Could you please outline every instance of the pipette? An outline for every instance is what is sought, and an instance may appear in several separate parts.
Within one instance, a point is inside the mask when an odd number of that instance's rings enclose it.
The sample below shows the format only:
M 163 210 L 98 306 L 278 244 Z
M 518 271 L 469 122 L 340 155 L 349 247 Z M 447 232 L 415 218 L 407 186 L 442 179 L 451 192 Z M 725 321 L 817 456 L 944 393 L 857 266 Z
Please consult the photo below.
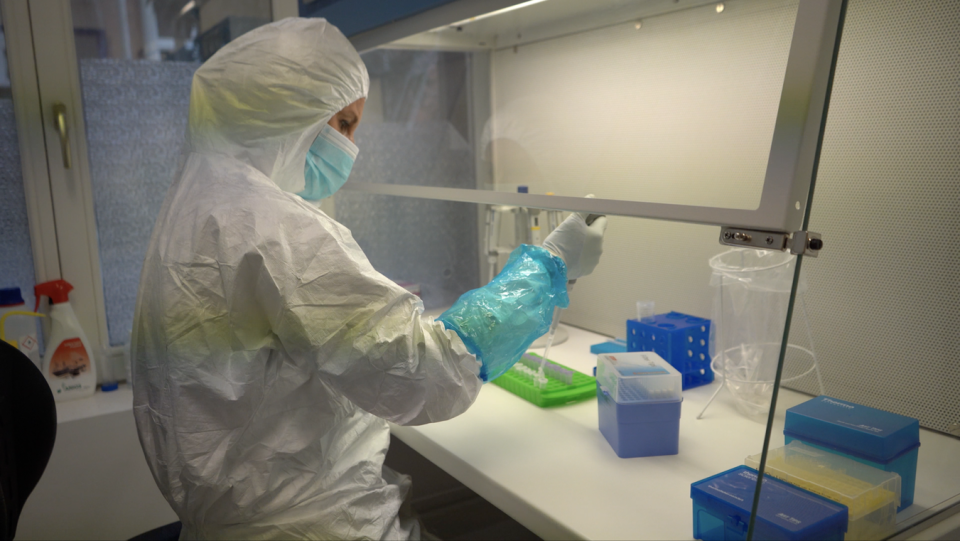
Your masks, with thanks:
M 549 357 L 550 350 L 560 318 L 563 309 L 559 307 L 555 307 L 552 321 L 549 329 L 544 351 L 536 378 L 534 378 L 534 382 L 537 387 L 541 389 L 545 388 L 547 383 L 547 379 L 544 372 L 544 366 Z M 588 226 L 603 215 L 591 214 L 584 219 Z M 568 294 L 571 292 L 576 282 L 576 278 L 568 281 L 567 288 Z
M 544 372 L 544 366 L 549 354 L 552 343 L 554 339 L 562 310 L 562 308 L 556 307 L 548 334 L 543 355 L 541 358 L 538 372 L 534 382 L 538 388 L 542 389 L 546 387 L 547 379 Z M 570 290 L 575 280 L 568 282 L 568 291 Z

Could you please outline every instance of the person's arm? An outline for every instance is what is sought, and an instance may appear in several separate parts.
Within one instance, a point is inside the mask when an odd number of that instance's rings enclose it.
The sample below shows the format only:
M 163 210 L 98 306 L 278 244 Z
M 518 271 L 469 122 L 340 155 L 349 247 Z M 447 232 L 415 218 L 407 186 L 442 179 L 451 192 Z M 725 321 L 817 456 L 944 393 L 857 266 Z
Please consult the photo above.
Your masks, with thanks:
M 485 381 L 493 380 L 503 374 L 519 360 L 532 342 L 548 331 L 556 308 L 568 307 L 567 282 L 591 273 L 598 263 L 602 252 L 602 241 L 606 226 L 606 217 L 599 217 L 589 225 L 582 214 L 574 213 L 560 224 L 544 241 L 543 247 L 524 245 L 514 250 L 503 270 L 488 285 L 464 294 L 452 307 L 438 318 L 446 327 L 456 331 L 468 348 L 482 363 L 480 377 Z
M 439 323 L 422 316 L 423 307 L 420 299 L 377 272 L 371 265 L 347 229 L 323 217 L 318 225 L 310 215 L 304 222 L 284 229 L 296 232 L 296 236 L 272 248 L 268 276 L 284 281 L 264 290 L 276 307 L 272 312 L 271 325 L 285 350 L 298 364 L 313 363 L 325 381 L 362 409 L 394 423 L 415 425 L 446 420 L 459 415 L 473 403 L 480 389 L 479 364 L 457 335 Z
M 484 382 L 497 378 L 517 362 L 533 341 L 548 331 L 555 307 L 565 308 L 570 304 L 566 289 L 567 273 L 564 261 L 543 248 L 529 245 L 521 245 L 511 255 L 503 270 L 486 286 L 467 292 L 448 310 L 438 318 L 447 328 L 455 331 L 474 355 L 481 361 L 480 377 Z
M 568 277 L 564 260 L 543 248 L 525 245 L 514 251 L 506 267 L 490 284 L 464 294 L 453 307 L 435 321 L 423 317 L 421 300 L 375 271 L 348 231 L 334 222 L 325 220 L 319 233 L 313 223 L 283 228 L 297 235 L 273 247 L 269 260 L 271 278 L 287 277 L 263 304 L 279 305 L 270 322 L 286 351 L 295 359 L 309 359 L 331 385 L 364 410 L 398 424 L 423 424 L 453 418 L 467 409 L 478 395 L 482 379 L 487 382 L 510 368 L 533 341 L 547 331 L 555 306 L 567 307 L 566 281 Z M 580 261 L 583 241 L 573 250 L 568 241 L 584 232 L 562 227 L 547 237 L 550 246 L 567 246 L 560 251 L 573 261 Z M 589 273 L 597 261 L 577 265 Z

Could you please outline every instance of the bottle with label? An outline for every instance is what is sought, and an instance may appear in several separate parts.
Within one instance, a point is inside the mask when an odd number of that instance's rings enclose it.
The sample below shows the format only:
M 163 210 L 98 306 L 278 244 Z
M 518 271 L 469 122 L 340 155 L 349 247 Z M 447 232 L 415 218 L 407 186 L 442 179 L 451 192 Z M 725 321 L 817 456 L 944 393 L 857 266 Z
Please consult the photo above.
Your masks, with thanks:
M 55 400 L 61 401 L 90 396 L 96 391 L 97 374 L 92 349 L 68 300 L 68 294 L 74 288 L 65 280 L 55 280 L 37 285 L 35 291 L 38 307 L 42 296 L 49 297 L 52 303 L 50 315 L 51 321 L 51 331 L 46 347 L 41 370 L 51 387 Z
M 3 339 L 16 347 L 34 363 L 37 368 L 41 369 L 40 349 L 35 315 L 28 311 L 19 287 L 12 287 L 0 289 L 0 318 L 6 317 L 3 326 Z

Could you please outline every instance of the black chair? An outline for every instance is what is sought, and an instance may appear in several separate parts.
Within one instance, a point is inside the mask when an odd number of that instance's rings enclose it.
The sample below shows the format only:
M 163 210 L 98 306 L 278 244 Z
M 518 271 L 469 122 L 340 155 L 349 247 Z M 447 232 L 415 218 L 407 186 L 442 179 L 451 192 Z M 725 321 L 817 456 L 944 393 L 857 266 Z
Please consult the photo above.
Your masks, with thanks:
M 180 521 L 168 524 L 138 535 L 128 541 L 175 541 L 179 540 L 182 528 L 182 524 Z
M 10 344 L 0 341 L 0 534 L 5 540 L 14 538 L 19 517 L 26 500 L 38 483 L 46 467 L 54 446 L 57 427 L 56 407 L 52 393 L 45 379 L 31 360 Z

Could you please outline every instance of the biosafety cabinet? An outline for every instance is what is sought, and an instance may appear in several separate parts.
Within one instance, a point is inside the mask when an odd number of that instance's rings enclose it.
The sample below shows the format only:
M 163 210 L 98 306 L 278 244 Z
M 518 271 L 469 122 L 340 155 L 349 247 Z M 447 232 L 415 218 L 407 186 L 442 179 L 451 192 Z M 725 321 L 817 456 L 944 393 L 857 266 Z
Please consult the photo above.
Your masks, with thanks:
M 774 365 L 737 376 L 720 366 L 723 335 L 714 334 L 710 345 L 716 402 L 735 401 L 737 381 L 765 382 L 761 394 L 783 390 L 767 443 L 756 435 L 756 449 L 781 448 L 784 409 L 813 396 L 826 395 L 919 419 L 922 429 L 919 465 L 943 479 L 917 483 L 917 502 L 896 515 L 900 532 L 958 502 L 960 462 L 941 453 L 960 450 L 960 369 L 957 364 L 958 249 L 937 239 L 957 232 L 956 208 L 960 200 L 960 108 L 956 99 L 959 8 L 945 2 L 763 0 L 705 1 L 545 0 L 524 2 L 453 2 L 378 26 L 358 26 L 350 37 L 366 61 L 372 84 L 357 142 L 362 150 L 350 182 L 335 199 L 336 218 L 349 226 L 376 266 L 393 278 L 417 284 L 427 309 L 439 312 L 466 290 L 489 281 L 518 242 L 540 242 L 567 210 L 609 216 L 603 258 L 595 273 L 577 282 L 562 325 L 629 340 L 626 320 L 637 318 L 636 301 L 655 301 L 657 314 L 676 311 L 705 319 L 723 315 L 721 283 L 754 283 L 761 295 L 733 298 L 745 333 L 766 325 L 767 356 L 779 357 L 784 323 L 791 326 L 780 373 Z M 679 458 L 687 458 L 691 483 L 744 463 L 737 457 L 707 473 L 703 454 L 723 455 L 734 433 L 716 437 L 708 450 L 684 447 L 684 430 L 705 430 L 723 414 L 687 402 L 682 414 L 698 420 L 681 429 Z M 719 257 L 736 258 L 756 276 L 718 272 Z M 689 483 L 661 501 L 688 510 L 690 505 Z M 623 461 L 624 469 L 673 467 L 637 457 Z M 749 411 L 766 425 L 769 400 Z M 333 7 L 316 11 L 335 21 L 344 14 Z M 773 294 L 769 273 L 782 273 Z M 655 519 L 638 510 L 637 523 Z
M 164 194 L 177 171 L 194 71 L 221 46 L 261 24 L 288 16 L 324 17 L 338 25 L 358 48 L 370 75 L 370 87 L 356 141 L 361 150 L 347 185 L 319 207 L 350 229 L 376 269 L 423 298 L 425 313 L 436 316 L 466 291 L 488 283 L 519 243 L 539 244 L 569 212 L 608 217 L 603 257 L 595 272 L 570 287 L 570 306 L 562 314 L 554 348 L 583 364 L 577 370 L 590 376 L 590 346 L 613 338 L 656 352 L 650 320 L 685 360 L 676 455 L 619 458 L 598 427 L 597 401 L 542 409 L 493 385 L 485 386 L 476 405 L 454 421 L 423 427 L 392 427 L 392 433 L 542 538 L 689 538 L 701 530 L 746 537 L 750 521 L 720 518 L 708 489 L 691 498 L 692 485 L 744 465 L 747 458 L 762 464 L 784 447 L 785 410 L 823 394 L 834 402 L 869 407 L 920 422 L 904 452 L 916 453 L 913 504 L 895 513 L 895 527 L 883 535 L 931 526 L 928 538 L 949 532 L 960 517 L 960 1 L 916 0 L 129 0 L 117 2 L 2 0 L 0 10 L 9 78 L 0 78 L 0 275 L 20 287 L 29 306 L 33 284 L 62 277 L 77 287 L 71 297 L 85 333 L 122 375 L 122 359 L 132 323 L 140 266 Z M 142 521 L 173 521 L 141 461 L 127 401 L 116 399 L 115 421 L 99 415 L 77 421 L 113 427 L 100 441 L 118 442 L 106 452 L 98 441 L 76 437 L 85 446 L 70 456 L 96 457 L 107 465 L 97 481 L 41 485 L 21 520 L 21 536 L 131 538 Z M 101 520 L 92 531 L 58 529 L 45 510 L 66 498 L 78 504 L 61 512 L 87 519 L 108 512 L 127 521 Z M 99 406 L 61 416 L 60 443 L 81 430 L 73 422 Z M 51 462 L 48 479 L 73 479 L 69 460 Z M 744 343 L 758 346 L 763 362 L 750 364 Z M 754 501 L 726 502 L 724 509 L 752 509 Z

